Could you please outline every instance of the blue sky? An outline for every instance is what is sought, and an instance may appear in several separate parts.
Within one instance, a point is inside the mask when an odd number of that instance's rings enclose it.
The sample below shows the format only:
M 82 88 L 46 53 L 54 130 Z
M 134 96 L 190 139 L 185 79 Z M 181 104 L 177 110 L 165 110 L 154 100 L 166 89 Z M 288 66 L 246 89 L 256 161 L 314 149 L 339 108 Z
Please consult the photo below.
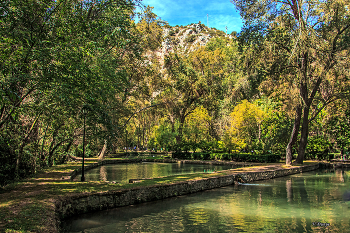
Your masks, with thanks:
M 153 12 L 158 15 L 161 19 L 168 22 L 170 26 L 180 25 L 184 26 L 193 23 L 198 23 L 200 20 L 202 24 L 207 25 L 207 13 L 209 16 L 209 27 L 214 27 L 219 30 L 226 31 L 225 27 L 228 26 L 227 32 L 230 33 L 234 31 L 240 32 L 242 25 L 242 21 L 238 12 L 230 1 L 231 0 L 214 0 L 210 1 L 196 0 L 142 0 L 142 4 L 147 6 L 148 5 L 154 7 Z

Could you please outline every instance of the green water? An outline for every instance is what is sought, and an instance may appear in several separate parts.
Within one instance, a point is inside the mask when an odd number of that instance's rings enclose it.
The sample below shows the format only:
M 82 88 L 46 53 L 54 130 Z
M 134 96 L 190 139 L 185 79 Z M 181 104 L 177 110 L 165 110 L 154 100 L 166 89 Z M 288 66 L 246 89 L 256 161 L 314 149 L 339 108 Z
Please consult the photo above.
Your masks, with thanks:
M 225 170 L 238 167 L 235 165 L 219 165 L 203 164 L 177 163 L 157 163 L 145 162 L 143 163 L 127 163 L 111 164 L 105 165 L 89 170 L 85 172 L 85 180 L 88 181 L 115 181 L 119 183 L 128 183 L 130 179 L 137 179 L 148 178 L 161 177 L 175 175 L 195 173 L 211 172 Z M 74 179 L 81 180 L 81 175 L 79 175 Z
M 175 198 L 152 202 L 84 215 L 74 219 L 64 222 L 65 232 L 192 232 L 319 232 L 350 232 L 350 186 L 349 171 L 336 170 L 338 171 L 324 170 L 294 175 L 281 178 L 253 183 L 249 185 L 230 186 Z M 317 222 L 328 226 L 314 226 Z

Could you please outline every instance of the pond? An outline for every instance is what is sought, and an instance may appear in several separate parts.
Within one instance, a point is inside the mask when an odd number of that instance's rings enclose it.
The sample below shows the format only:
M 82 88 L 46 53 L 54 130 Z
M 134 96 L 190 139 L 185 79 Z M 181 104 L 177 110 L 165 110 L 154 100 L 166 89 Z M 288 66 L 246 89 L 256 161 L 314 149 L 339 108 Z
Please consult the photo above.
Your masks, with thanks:
M 198 173 L 218 171 L 225 170 L 239 167 L 236 165 L 223 165 L 203 164 L 181 163 L 183 162 L 173 163 L 163 163 L 144 162 L 140 163 L 127 163 L 109 164 L 94 168 L 85 172 L 85 181 L 115 181 L 119 183 L 128 183 L 130 179 L 136 179 L 151 178 L 160 177 L 183 174 Z M 81 174 L 75 177 L 76 180 L 81 180 Z
M 263 181 L 245 185 L 231 186 L 163 200 L 82 215 L 64 222 L 64 232 L 200 232 L 338 232 L 348 232 L 350 228 L 350 172 L 346 170 L 320 170 L 316 171 Z

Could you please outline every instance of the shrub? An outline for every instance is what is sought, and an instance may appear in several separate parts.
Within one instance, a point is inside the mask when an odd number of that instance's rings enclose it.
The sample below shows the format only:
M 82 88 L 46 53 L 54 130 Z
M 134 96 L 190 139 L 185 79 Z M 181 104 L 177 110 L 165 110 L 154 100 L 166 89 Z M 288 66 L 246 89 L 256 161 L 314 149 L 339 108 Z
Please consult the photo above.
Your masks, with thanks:
M 182 159 L 191 159 L 191 153 L 187 152 L 174 152 L 172 155 L 173 158 Z
M 210 157 L 210 153 L 202 152 L 198 152 L 196 153 L 192 153 L 192 159 L 199 160 L 209 160 L 211 156 Z
M 222 160 L 226 161 L 247 162 L 269 163 L 274 163 L 279 162 L 281 158 L 281 154 L 261 154 L 239 153 L 218 153 L 198 152 L 194 153 L 186 152 L 174 152 L 173 154 L 173 158 L 182 159 L 206 160 Z
M 137 152 L 131 151 L 133 152 L 127 152 L 123 155 L 128 156 L 133 156 L 134 157 L 139 156 L 139 153 Z
M 10 181 L 15 179 L 15 171 L 16 157 L 11 154 L 10 149 L 3 141 L 0 141 L 0 187 L 5 185 L 10 182 Z
M 196 39 L 196 35 L 191 35 L 187 37 L 186 37 L 185 41 L 188 43 L 191 43 L 195 41 Z
M 172 30 L 169 31 L 169 36 L 175 36 L 175 32 Z

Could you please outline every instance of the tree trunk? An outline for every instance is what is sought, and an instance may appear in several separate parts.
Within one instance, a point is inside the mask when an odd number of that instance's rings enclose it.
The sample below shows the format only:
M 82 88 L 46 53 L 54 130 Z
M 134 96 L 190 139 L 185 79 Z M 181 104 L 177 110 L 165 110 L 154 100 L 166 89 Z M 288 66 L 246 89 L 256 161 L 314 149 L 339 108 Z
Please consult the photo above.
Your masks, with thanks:
M 178 145 L 181 145 L 182 141 L 183 126 L 183 122 L 180 122 L 180 124 L 178 130 L 178 135 L 176 137 L 176 141 Z
M 176 137 L 176 141 L 177 145 L 178 145 L 177 150 L 179 150 L 182 143 L 183 132 L 183 128 L 185 120 L 185 117 L 181 117 L 180 120 L 179 128 L 178 129 L 178 133 Z
M 19 151 L 17 155 L 15 169 L 15 174 L 18 179 L 19 176 L 19 166 L 21 162 L 22 157 L 24 150 L 24 148 L 29 138 L 32 133 L 34 128 L 36 125 L 37 121 L 39 118 L 41 114 L 42 113 L 38 114 L 31 127 L 27 133 L 27 134 L 24 139 L 23 139 L 21 144 L 19 148 Z
M 309 120 L 308 118 L 310 109 L 309 106 L 305 106 L 304 109 L 303 122 L 301 131 L 301 135 L 298 152 L 298 156 L 295 162 L 298 164 L 303 164 L 303 161 L 305 157 L 305 152 L 307 144 L 309 129 Z
M 291 136 L 288 144 L 286 148 L 286 165 L 291 165 L 292 161 L 292 149 L 297 139 L 297 138 L 299 131 L 301 119 L 302 114 L 302 110 L 301 106 L 297 106 L 296 111 L 296 113 L 293 128 Z
M 107 140 L 105 140 L 104 143 L 104 145 L 101 151 L 98 156 L 99 161 L 100 160 L 103 160 L 104 158 L 107 147 Z

